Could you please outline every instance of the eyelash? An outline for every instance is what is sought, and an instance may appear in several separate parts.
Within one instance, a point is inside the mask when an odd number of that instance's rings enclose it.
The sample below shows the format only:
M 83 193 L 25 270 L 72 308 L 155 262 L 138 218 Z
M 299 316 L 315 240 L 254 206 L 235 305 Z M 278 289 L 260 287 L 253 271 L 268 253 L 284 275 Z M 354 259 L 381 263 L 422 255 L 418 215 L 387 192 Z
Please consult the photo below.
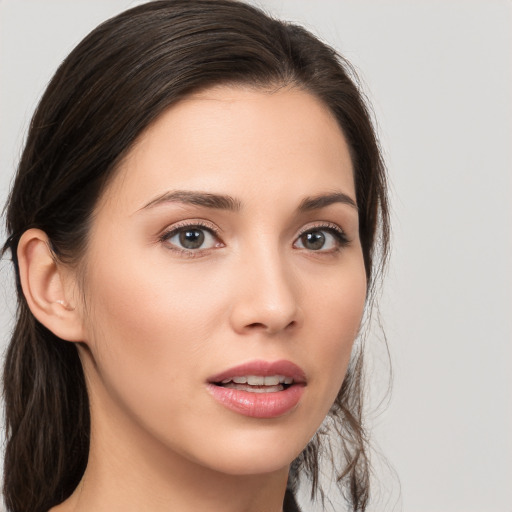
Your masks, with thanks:
M 194 229 L 207 231 L 211 235 L 219 240 L 219 230 L 212 224 L 202 221 L 197 221 L 189 222 L 185 221 L 174 225 L 164 232 L 159 237 L 159 241 L 167 246 L 170 250 L 174 251 L 180 255 L 191 258 L 203 256 L 213 248 L 205 249 L 199 249 L 193 250 L 184 248 L 180 248 L 169 243 L 168 242 L 172 237 L 187 229 L 191 230 Z M 223 247 L 224 245 L 221 241 L 216 247 Z
M 329 250 L 323 250 L 314 251 L 312 250 L 308 252 L 323 254 L 330 254 L 335 253 L 348 246 L 351 243 L 346 234 L 338 225 L 332 223 L 326 222 L 310 225 L 302 229 L 297 236 L 296 241 L 300 240 L 302 236 L 308 233 L 318 231 L 323 231 L 327 232 L 332 235 L 335 239 L 338 245 L 336 248 Z M 303 249 L 307 250 L 306 248 Z
M 168 243 L 170 239 L 181 232 L 186 229 L 190 230 L 194 229 L 207 231 L 211 235 L 220 241 L 219 230 L 212 224 L 202 221 L 195 221 L 191 222 L 183 222 L 174 225 L 160 235 L 158 239 L 161 243 L 166 244 L 169 249 L 176 252 L 182 256 L 191 258 L 203 256 L 212 250 L 218 247 L 225 247 L 222 241 L 216 247 L 204 249 L 199 248 L 194 250 L 178 247 Z M 294 242 L 294 246 L 305 234 L 317 231 L 322 231 L 327 232 L 334 237 L 338 245 L 336 248 L 328 250 L 320 250 L 316 251 L 305 248 L 300 248 L 312 253 L 325 254 L 331 254 L 339 251 L 350 244 L 350 241 L 343 230 L 336 224 L 325 222 L 304 227 L 298 234 Z

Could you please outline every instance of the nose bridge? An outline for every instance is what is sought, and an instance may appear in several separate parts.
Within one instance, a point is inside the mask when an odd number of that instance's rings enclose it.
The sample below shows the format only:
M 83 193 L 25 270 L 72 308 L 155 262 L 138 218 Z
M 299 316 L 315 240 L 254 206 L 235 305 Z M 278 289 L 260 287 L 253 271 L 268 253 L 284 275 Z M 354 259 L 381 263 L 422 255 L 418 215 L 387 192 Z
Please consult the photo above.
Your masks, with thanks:
M 298 290 L 284 252 L 276 241 L 266 240 L 261 237 L 258 244 L 242 256 L 244 262 L 239 276 L 238 297 L 233 312 L 233 320 L 237 330 L 260 329 L 268 333 L 276 333 L 299 323 L 301 318 Z

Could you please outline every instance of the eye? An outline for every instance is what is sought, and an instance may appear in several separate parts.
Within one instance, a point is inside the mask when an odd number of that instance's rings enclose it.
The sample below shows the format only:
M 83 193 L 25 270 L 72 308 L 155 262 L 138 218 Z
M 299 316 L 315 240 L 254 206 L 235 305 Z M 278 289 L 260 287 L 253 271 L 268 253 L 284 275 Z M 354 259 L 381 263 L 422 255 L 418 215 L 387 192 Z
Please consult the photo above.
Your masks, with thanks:
M 186 225 L 173 228 L 162 236 L 161 240 L 165 242 L 177 250 L 190 251 L 205 250 L 221 246 L 222 244 L 218 239 L 213 229 L 198 225 Z
M 337 226 L 330 226 L 321 226 L 308 229 L 302 232 L 295 243 L 294 246 L 301 249 L 305 249 L 310 251 L 331 252 L 348 245 L 348 239 L 342 230 Z

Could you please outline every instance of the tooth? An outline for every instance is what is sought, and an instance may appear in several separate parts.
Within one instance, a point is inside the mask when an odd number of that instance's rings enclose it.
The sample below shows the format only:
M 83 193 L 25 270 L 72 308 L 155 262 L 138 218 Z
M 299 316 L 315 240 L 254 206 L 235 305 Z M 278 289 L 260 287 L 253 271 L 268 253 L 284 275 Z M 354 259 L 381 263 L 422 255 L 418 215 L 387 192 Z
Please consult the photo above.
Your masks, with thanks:
M 264 385 L 265 379 L 265 377 L 261 376 L 256 376 L 250 375 L 252 376 L 248 376 L 246 382 L 250 385 Z
M 279 384 L 279 376 L 267 376 L 265 377 L 264 378 L 264 385 L 267 386 L 274 386 Z
M 222 379 L 222 384 L 227 384 L 225 383 L 231 382 L 232 379 L 231 378 L 227 378 L 223 380 Z
M 278 392 L 283 390 L 283 386 L 277 385 L 279 386 L 270 386 L 262 388 L 254 388 L 250 389 L 250 391 L 258 393 L 265 393 Z
M 257 387 L 246 384 L 238 384 L 231 382 L 225 385 L 226 388 L 255 393 L 266 393 L 279 392 L 284 390 L 282 385 L 273 386 Z
M 248 382 L 248 378 L 244 376 L 236 376 L 238 377 L 233 377 L 231 380 L 236 383 L 243 384 L 247 383 Z
M 260 394 L 263 393 L 272 392 L 271 389 L 267 388 L 256 388 L 251 392 L 260 393 Z
M 284 378 L 284 379 L 283 383 L 289 385 L 287 384 L 292 384 L 293 382 L 293 378 L 289 377 L 288 377 Z

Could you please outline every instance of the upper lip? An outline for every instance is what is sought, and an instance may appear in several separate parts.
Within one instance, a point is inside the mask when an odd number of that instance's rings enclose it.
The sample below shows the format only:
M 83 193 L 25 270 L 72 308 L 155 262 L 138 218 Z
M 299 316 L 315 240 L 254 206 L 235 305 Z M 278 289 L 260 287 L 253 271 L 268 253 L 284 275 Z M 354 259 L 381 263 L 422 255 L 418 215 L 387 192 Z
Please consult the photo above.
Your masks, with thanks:
M 255 360 L 232 367 L 208 378 L 208 382 L 213 383 L 217 383 L 230 378 L 240 376 L 271 376 L 278 375 L 292 378 L 295 383 L 306 383 L 306 376 L 304 370 L 294 363 L 286 360 L 281 360 L 270 362 L 262 360 Z

